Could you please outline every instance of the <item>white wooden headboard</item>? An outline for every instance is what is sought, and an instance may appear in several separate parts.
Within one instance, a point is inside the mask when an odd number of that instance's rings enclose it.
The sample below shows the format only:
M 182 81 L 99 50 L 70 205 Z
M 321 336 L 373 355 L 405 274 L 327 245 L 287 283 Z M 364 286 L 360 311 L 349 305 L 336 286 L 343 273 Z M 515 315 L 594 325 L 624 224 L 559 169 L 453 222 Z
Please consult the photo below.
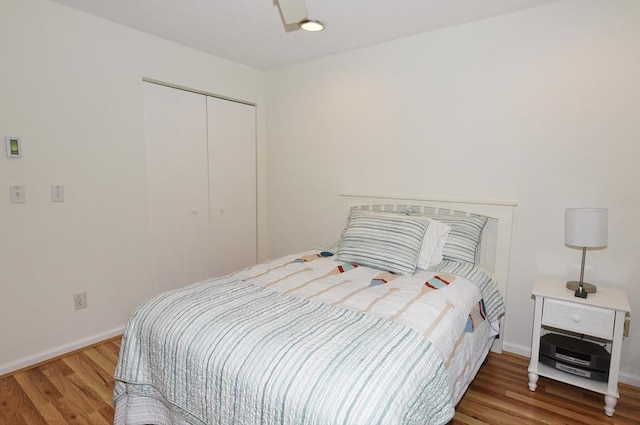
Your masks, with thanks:
M 409 209 L 414 211 L 437 215 L 451 215 L 458 216 L 479 215 L 486 216 L 488 220 L 482 234 L 480 250 L 479 263 L 493 273 L 499 289 L 506 302 L 508 290 L 511 241 L 515 208 L 518 202 L 512 201 L 477 200 L 469 200 L 398 196 L 362 194 L 341 194 L 343 209 L 343 217 L 345 221 L 349 211 L 353 207 L 358 207 L 369 210 L 380 211 L 399 212 Z M 491 351 L 502 352 L 502 339 L 497 339 Z M 501 333 L 504 328 L 504 316 L 501 325 Z

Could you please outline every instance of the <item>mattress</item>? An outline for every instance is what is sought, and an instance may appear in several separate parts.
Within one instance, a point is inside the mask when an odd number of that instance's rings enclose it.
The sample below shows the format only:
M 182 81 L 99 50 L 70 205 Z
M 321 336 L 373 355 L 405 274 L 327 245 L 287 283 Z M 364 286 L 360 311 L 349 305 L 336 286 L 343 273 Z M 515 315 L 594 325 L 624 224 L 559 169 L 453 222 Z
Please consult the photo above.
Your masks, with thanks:
M 125 330 L 115 376 L 114 404 L 116 409 L 115 424 L 377 424 L 445 424 L 454 416 L 454 408 L 477 371 L 498 331 L 498 318 L 504 311 L 504 303 L 490 276 L 470 264 L 445 261 L 427 270 L 404 276 L 339 261 L 331 253 L 311 250 L 269 261 L 224 277 L 207 280 L 156 296 L 143 304 L 132 315 Z

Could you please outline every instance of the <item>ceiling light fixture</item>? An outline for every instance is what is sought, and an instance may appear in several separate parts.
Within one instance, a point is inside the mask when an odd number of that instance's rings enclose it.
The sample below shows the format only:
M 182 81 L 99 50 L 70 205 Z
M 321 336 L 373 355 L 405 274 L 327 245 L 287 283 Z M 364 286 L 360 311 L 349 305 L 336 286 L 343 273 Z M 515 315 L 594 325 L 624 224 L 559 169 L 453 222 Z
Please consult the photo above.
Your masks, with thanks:
M 324 25 L 320 22 L 315 20 L 304 20 L 299 23 L 299 27 L 303 30 L 311 32 L 318 32 L 323 30 L 324 29 Z

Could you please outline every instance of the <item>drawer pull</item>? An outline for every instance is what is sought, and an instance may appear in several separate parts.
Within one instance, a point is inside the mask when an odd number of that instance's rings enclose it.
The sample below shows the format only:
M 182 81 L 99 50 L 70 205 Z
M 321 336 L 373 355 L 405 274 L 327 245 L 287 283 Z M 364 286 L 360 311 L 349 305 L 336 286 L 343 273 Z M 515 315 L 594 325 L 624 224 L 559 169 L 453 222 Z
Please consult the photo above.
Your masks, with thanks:
M 575 323 L 579 323 L 580 321 L 581 320 L 579 315 L 575 314 L 572 317 L 573 322 Z

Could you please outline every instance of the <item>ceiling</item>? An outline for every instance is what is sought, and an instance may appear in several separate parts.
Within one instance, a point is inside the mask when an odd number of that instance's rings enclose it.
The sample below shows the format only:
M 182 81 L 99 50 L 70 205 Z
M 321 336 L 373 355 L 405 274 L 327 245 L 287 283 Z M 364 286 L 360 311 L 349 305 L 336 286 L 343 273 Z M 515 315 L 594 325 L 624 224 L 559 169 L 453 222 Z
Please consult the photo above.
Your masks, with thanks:
M 260 69 L 266 70 L 403 37 L 547 4 L 558 0 L 306 0 L 310 19 L 317 19 L 325 24 L 325 30 L 318 33 L 310 33 L 299 30 L 286 32 L 275 0 L 55 0 L 61 3 L 147 33 L 226 59 Z

